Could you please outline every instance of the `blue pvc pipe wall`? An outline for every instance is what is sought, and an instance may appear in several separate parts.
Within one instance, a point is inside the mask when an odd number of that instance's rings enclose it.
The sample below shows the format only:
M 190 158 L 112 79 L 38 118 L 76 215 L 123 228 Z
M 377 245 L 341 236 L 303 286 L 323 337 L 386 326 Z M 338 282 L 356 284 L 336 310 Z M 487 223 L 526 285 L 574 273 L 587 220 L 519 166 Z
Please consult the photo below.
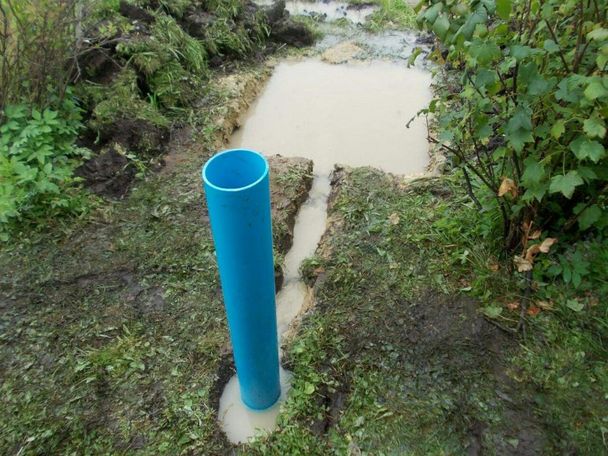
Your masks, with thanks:
M 242 400 L 247 407 L 256 410 L 263 410 L 273 405 L 280 395 L 278 345 L 276 316 L 269 178 L 269 166 L 267 160 L 260 154 L 252 150 L 237 149 L 221 152 L 212 157 L 203 167 L 202 174 L 228 321 Z

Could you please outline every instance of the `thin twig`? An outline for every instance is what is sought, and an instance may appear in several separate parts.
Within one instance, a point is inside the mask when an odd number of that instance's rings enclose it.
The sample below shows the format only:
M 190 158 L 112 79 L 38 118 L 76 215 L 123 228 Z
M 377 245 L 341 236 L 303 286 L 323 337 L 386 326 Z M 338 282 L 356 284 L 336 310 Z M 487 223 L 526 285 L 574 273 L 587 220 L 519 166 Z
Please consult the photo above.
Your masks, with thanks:
M 545 19 L 548 29 L 554 41 L 558 47 L 559 51 L 559 55 L 565 69 L 567 73 L 571 72 L 570 68 L 567 62 L 566 61 L 563 51 L 560 46 L 556 35 L 548 20 L 546 19 Z
M 477 207 L 477 209 L 481 211 L 483 207 L 474 193 L 469 175 L 465 165 L 462 169 L 464 174 L 466 184 L 467 192 L 469 196 Z

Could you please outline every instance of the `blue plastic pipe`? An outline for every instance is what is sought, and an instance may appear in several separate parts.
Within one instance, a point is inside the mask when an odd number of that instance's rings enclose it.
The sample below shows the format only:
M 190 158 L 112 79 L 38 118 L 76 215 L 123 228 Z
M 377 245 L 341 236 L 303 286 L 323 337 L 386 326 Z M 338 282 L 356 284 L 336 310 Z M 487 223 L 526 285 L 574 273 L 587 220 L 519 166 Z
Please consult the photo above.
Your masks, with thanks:
M 207 161 L 202 170 L 202 175 L 224 299 L 242 401 L 248 407 L 255 410 L 263 410 L 273 405 L 280 397 L 279 367 L 272 238 L 269 175 L 269 165 L 264 156 L 257 152 L 243 149 L 236 149 L 220 152 Z

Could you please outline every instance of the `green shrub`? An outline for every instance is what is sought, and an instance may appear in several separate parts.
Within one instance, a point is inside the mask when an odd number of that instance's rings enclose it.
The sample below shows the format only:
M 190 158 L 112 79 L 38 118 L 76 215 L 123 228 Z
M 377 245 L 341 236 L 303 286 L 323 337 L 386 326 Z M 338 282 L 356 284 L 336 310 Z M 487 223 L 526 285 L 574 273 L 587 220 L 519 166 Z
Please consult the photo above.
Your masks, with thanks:
M 90 6 L 79 0 L 1 0 L 0 5 L 0 114 L 7 105 L 25 102 L 34 106 L 43 107 L 51 106 L 52 101 L 58 96 L 62 98 L 70 84 L 71 75 L 75 71 L 77 57 L 84 45 L 79 26 L 90 11 Z
M 608 226 L 607 199 L 608 167 L 605 118 L 608 113 L 608 29 L 605 22 L 606 0 L 588 2 L 574 1 L 470 0 L 456 3 L 445 0 L 428 0 L 423 3 L 417 19 L 421 27 L 433 32 L 443 45 L 434 53 L 438 61 L 458 70 L 427 110 L 438 119 L 440 135 L 436 140 L 444 146 L 455 165 L 462 167 L 471 193 L 491 217 L 499 212 L 507 251 L 522 248 L 519 270 L 528 270 L 534 258 L 528 250 L 539 230 L 574 240 L 587 230 L 600 233 Z
M 70 99 L 66 97 L 59 112 L 48 108 L 41 112 L 26 105 L 10 105 L 5 108 L 4 115 L 5 121 L 0 128 L 0 239 L 4 241 L 8 239 L 9 233 L 19 221 L 35 221 L 62 213 L 79 213 L 85 209 L 82 197 L 76 188 L 77 179 L 73 175 L 73 171 L 83 158 L 88 157 L 88 150 L 74 146 L 74 141 L 81 125 L 79 112 L 76 106 Z

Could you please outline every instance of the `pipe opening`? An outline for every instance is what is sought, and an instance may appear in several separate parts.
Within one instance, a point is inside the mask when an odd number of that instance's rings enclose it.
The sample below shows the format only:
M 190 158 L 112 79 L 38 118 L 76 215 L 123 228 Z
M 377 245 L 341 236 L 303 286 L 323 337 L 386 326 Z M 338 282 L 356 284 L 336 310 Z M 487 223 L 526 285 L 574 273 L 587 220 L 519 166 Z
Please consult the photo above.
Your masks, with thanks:
M 259 153 L 254 151 L 243 149 L 234 149 L 219 153 L 212 157 L 205 165 L 202 172 L 205 183 L 219 190 L 237 191 L 245 189 L 254 185 L 261 180 L 268 174 L 269 166 L 267 160 Z

